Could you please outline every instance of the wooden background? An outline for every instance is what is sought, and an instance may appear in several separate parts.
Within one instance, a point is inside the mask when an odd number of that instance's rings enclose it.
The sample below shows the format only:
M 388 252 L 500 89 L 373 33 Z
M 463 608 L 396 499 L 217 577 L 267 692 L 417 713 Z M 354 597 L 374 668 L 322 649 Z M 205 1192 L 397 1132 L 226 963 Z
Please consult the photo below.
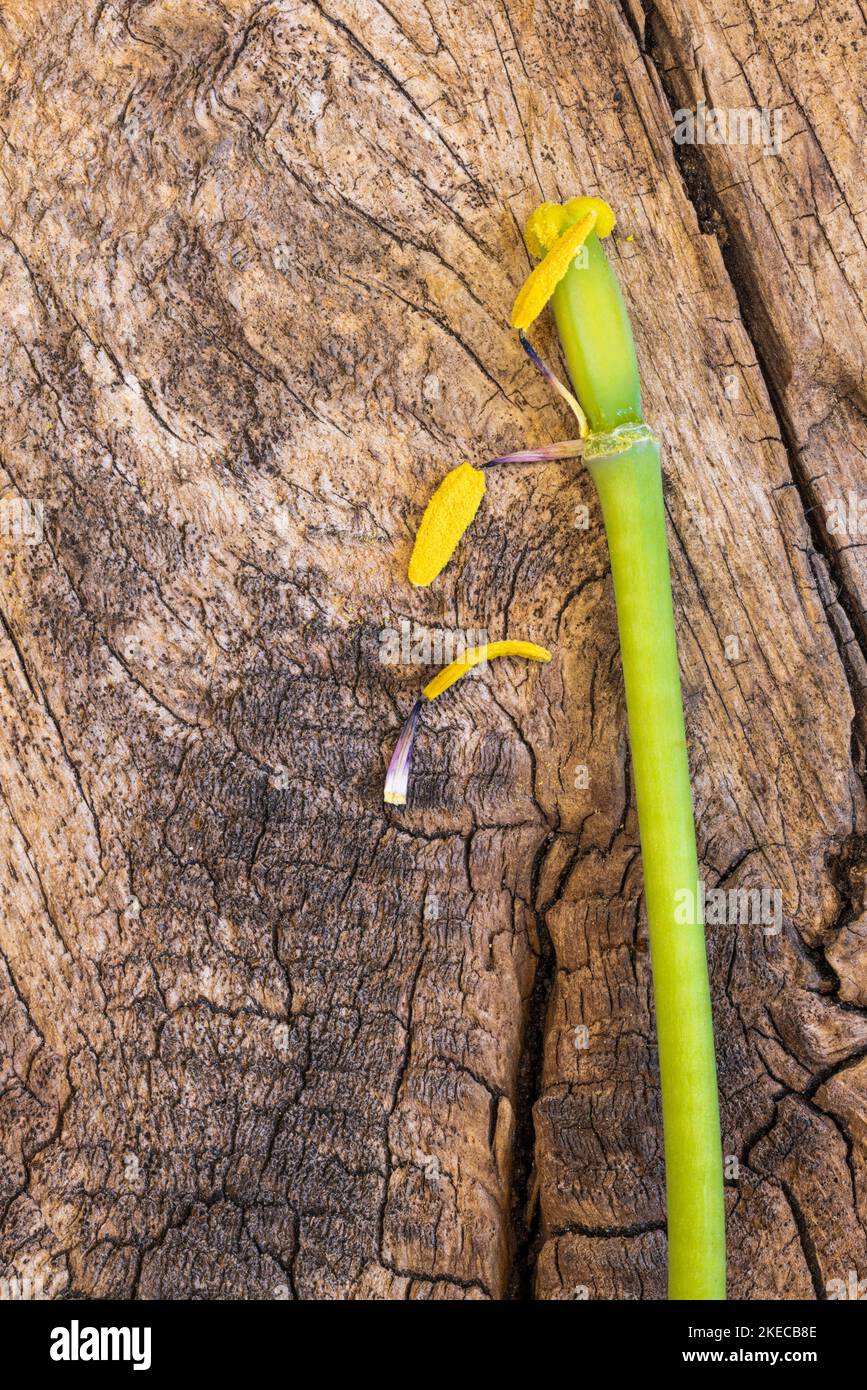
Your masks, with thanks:
M 44 501 L 44 541 L 3 545 L 0 633 L 0 1274 L 33 1280 L 48 1296 L 215 1298 L 656 1298 L 664 1292 L 664 1198 L 650 976 L 613 604 L 600 517 L 581 469 L 508 470 L 496 479 L 470 539 L 432 590 L 412 592 L 404 577 L 415 526 L 431 489 L 454 462 L 566 436 L 571 421 L 522 357 L 506 317 L 528 265 L 519 230 L 539 199 L 600 193 L 619 213 L 611 250 L 635 325 L 647 415 L 664 441 L 672 562 L 703 874 L 707 885 L 780 887 L 786 921 L 779 937 L 750 926 L 709 928 L 730 1203 L 730 1294 L 740 1298 L 824 1298 L 830 1280 L 867 1274 L 867 851 L 862 790 L 867 537 L 826 524 L 834 501 L 864 491 L 863 20 L 850 0 L 722 0 L 534 0 L 294 0 L 290 3 L 3 1 L 0 20 L 0 498 Z M 383 631 L 402 622 L 531 638 L 556 650 L 545 669 L 505 662 L 427 712 L 409 808 L 383 812 L 383 768 L 425 670 L 382 662 Z M 783 120 L 779 156 L 752 145 L 673 145 L 673 111 L 703 101 L 726 109 L 766 105 Z M 549 322 L 536 340 L 556 355 Z

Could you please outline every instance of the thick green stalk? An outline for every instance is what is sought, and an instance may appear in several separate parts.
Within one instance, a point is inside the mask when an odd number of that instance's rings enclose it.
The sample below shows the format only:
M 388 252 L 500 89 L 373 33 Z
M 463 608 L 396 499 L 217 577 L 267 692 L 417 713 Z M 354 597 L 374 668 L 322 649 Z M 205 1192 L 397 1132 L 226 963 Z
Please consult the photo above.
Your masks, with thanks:
M 669 573 L 666 530 L 658 447 L 647 429 L 617 432 L 627 438 L 590 436 L 587 463 L 599 494 L 609 547 L 618 618 L 644 874 L 657 1025 L 665 1143 L 670 1299 L 724 1299 L 726 1282 L 723 1182 L 713 1032 L 704 935 L 699 908 L 696 846 Z
M 630 323 L 615 274 L 598 237 L 591 232 L 583 248 L 585 255 L 572 265 L 554 291 L 552 305 L 559 334 L 575 391 L 593 431 L 608 431 L 620 424 L 642 419 L 638 370 Z
M 638 372 L 630 323 L 617 280 L 599 238 L 591 231 L 582 255 L 574 260 L 553 290 L 552 306 L 574 388 L 591 427 L 584 457 L 599 494 L 610 552 L 620 638 L 644 874 L 657 1025 L 665 1143 L 670 1299 L 725 1299 L 726 1285 L 723 1181 L 714 1044 L 704 931 L 701 919 L 696 844 L 670 581 L 659 449 L 642 416 Z

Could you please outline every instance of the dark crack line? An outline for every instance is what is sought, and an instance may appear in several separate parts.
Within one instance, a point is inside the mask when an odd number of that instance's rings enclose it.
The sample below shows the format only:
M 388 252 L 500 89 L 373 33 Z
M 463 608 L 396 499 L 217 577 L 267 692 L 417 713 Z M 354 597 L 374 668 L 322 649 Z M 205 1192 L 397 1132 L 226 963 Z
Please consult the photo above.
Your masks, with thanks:
M 799 497 L 810 540 L 809 566 L 856 713 L 855 721 L 863 706 L 863 676 L 846 647 L 854 643 L 863 662 L 867 662 L 867 623 L 857 601 L 847 589 L 839 554 L 823 525 L 821 500 L 806 460 L 806 445 L 799 442 L 796 427 L 775 378 L 766 336 L 773 333 L 771 313 L 752 280 L 747 246 L 729 220 L 714 185 L 703 147 L 671 144 L 686 196 L 694 209 L 701 232 L 716 236 L 720 254 L 738 306 L 741 322 L 755 354 L 756 364 L 786 452 L 790 476 Z M 657 89 L 672 114 L 680 105 L 670 73 L 662 62 L 653 31 L 654 22 L 666 27 L 652 0 L 639 0 L 643 24 L 626 0 L 621 0 L 621 11 Z M 827 1296 L 817 1251 L 806 1218 L 789 1186 L 776 1174 L 789 1205 L 817 1300 Z M 865 1048 L 820 1071 L 808 1081 L 801 1092 L 790 1092 L 820 1114 L 827 1114 L 812 1100 L 822 1084 L 864 1056 Z M 823 562 L 834 591 L 833 597 L 849 624 L 851 638 L 834 618 L 816 571 L 816 560 Z M 744 1164 L 764 1137 L 772 1132 L 779 1112 L 776 1100 L 768 1120 L 751 1135 L 744 1146 Z M 853 720 L 853 771 L 867 791 L 863 771 L 855 757 L 855 724 Z M 829 1115 L 850 1151 L 853 1141 L 835 1116 Z M 673 36 L 666 30 L 672 52 L 678 52 Z M 842 892 L 843 911 L 853 907 Z M 854 1175 L 848 1163 L 855 1193 Z
M 836 598 L 847 618 L 862 656 L 867 663 L 867 630 L 857 602 L 847 590 L 838 552 L 820 523 L 821 502 L 803 458 L 806 446 L 799 444 L 792 418 L 777 386 L 760 322 L 761 314 L 769 325 L 772 321 L 768 308 L 750 281 L 747 252 L 741 238 L 729 222 L 713 183 L 703 147 L 673 144 L 673 153 L 687 198 L 693 206 L 701 232 L 717 237 L 720 254 L 737 302 L 741 322 L 755 354 L 757 366 L 786 452 L 791 477 L 799 496 L 813 549 L 826 565 L 836 591 Z M 644 60 L 651 66 L 671 115 L 680 105 L 669 72 L 662 66 L 652 32 L 654 20 L 663 23 L 654 4 L 640 0 L 644 15 L 643 32 L 626 3 L 621 8 Z M 828 623 L 856 707 L 860 706 L 862 690 L 836 626 L 829 618 Z M 669 34 L 672 50 L 676 49 L 673 37 Z
M 790 1208 L 817 1301 L 824 1301 L 828 1295 L 823 1278 L 816 1249 L 803 1213 L 791 1188 L 783 1178 L 776 1178 Z
M 534 913 L 538 942 L 538 956 L 532 990 L 526 1007 L 525 1022 L 515 1095 L 515 1128 L 512 1165 L 511 1196 L 511 1226 L 514 1242 L 513 1256 L 506 1296 L 513 1301 L 529 1301 L 532 1297 L 532 1271 L 538 1219 L 530 1209 L 534 1206 L 535 1140 L 534 1108 L 541 1091 L 546 1019 L 555 970 L 555 951 L 545 920 L 545 910 L 538 906 L 539 882 L 543 866 L 557 835 L 552 829 L 542 840 L 536 852 L 531 871 L 530 909 Z

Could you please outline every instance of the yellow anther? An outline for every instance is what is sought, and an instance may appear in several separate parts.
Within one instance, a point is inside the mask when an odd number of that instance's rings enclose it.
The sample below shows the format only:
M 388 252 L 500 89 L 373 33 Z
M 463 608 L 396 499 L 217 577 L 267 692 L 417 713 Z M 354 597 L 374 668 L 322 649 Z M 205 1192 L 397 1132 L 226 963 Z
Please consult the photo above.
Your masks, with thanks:
M 526 329 L 543 309 L 591 231 L 601 238 L 609 236 L 615 222 L 614 213 L 604 200 L 592 197 L 577 197 L 562 205 L 548 202 L 542 203 L 529 218 L 524 232 L 528 251 L 541 262 L 533 270 L 516 298 L 511 317 L 512 327 Z
M 614 212 L 603 199 L 582 196 L 570 200 L 564 205 L 544 202 L 530 215 L 525 230 L 525 241 L 530 254 L 537 259 L 543 258 L 563 233 L 586 216 L 591 210 L 597 214 L 597 220 L 594 230 L 600 238 L 608 237 L 615 224 Z
M 525 230 L 525 241 L 530 254 L 539 261 L 562 234 L 576 219 L 570 219 L 565 207 L 557 203 L 543 202 L 531 215 L 527 222 Z
M 420 523 L 409 565 L 408 576 L 411 583 L 417 586 L 426 586 L 436 578 L 448 562 L 464 533 L 474 518 L 485 492 L 485 474 L 464 461 L 448 473 L 431 498 Z
M 567 217 L 564 227 L 580 219 L 593 209 L 597 215 L 597 221 L 594 230 L 600 239 L 606 238 L 611 232 L 615 224 L 615 216 L 611 207 L 602 199 L 594 197 L 586 197 L 582 196 L 569 200 L 565 205 Z
M 526 330 L 543 310 L 589 234 L 593 230 L 597 220 L 597 213 L 592 208 L 580 221 L 571 226 L 556 240 L 542 260 L 533 270 L 519 292 L 512 309 L 511 322 L 514 328 Z
M 430 701 L 435 699 L 470 670 L 484 662 L 500 657 L 517 656 L 544 663 L 551 659 L 551 654 L 547 649 L 529 642 L 518 640 L 506 640 L 485 644 L 468 649 L 464 657 L 451 663 L 442 669 L 428 684 L 423 691 L 423 695 Z

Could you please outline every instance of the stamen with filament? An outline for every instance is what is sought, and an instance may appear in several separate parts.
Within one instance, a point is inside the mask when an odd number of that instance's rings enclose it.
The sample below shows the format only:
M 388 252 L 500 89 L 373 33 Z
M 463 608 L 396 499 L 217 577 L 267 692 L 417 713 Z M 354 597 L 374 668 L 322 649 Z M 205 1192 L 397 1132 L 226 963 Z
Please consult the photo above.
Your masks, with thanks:
M 494 457 L 482 465 L 482 469 L 501 464 L 524 464 L 554 462 L 579 457 L 584 453 L 586 445 L 585 440 L 579 439 L 558 442 L 532 449 L 517 451 Z
M 589 425 L 586 416 L 577 399 L 559 379 L 543 360 L 532 345 L 523 330 L 519 330 L 518 336 L 521 345 L 533 364 L 548 383 L 561 397 L 569 406 L 577 418 L 579 425 L 579 433 L 582 438 L 586 438 L 589 433 Z

